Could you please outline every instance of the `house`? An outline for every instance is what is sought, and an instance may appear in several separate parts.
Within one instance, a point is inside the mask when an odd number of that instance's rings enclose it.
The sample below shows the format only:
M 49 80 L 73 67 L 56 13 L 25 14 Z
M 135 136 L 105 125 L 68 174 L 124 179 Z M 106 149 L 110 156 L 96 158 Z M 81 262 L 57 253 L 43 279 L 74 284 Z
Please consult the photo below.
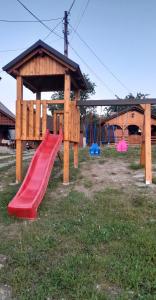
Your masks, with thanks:
M 139 105 L 137 106 L 133 106 L 122 111 L 114 114 L 107 118 L 101 122 L 101 126 L 109 126 L 114 129 L 114 134 L 116 138 L 116 139 L 120 139 L 123 135 L 125 139 L 127 139 L 128 143 L 131 144 L 140 144 L 142 140 L 142 134 L 144 126 L 144 112 L 143 108 Z M 156 142 L 156 116 L 153 114 L 151 114 L 151 130 L 152 142 Z
M 6 143 L 3 141 L 10 140 L 14 140 L 15 138 L 15 116 L 1 101 L 0 104 L 0 144 Z

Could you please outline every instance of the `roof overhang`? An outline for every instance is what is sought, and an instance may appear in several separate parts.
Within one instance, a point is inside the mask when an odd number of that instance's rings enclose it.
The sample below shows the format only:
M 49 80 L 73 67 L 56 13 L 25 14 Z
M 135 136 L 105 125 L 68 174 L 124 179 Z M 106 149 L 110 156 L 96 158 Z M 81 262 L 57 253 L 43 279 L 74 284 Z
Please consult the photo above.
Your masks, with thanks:
M 62 64 L 71 75 L 71 89 L 73 90 L 78 89 L 83 90 L 87 90 L 88 86 L 78 64 L 45 43 L 40 40 L 34 44 L 6 65 L 2 69 L 15 78 L 17 77 L 19 68 L 29 59 L 30 60 L 36 55 L 40 54 L 42 55 L 43 53 L 54 59 Z M 54 74 L 46 76 L 41 75 L 33 76 L 23 76 L 23 84 L 33 92 L 42 91 L 51 91 L 64 90 L 64 75 L 60 74 L 59 76 Z

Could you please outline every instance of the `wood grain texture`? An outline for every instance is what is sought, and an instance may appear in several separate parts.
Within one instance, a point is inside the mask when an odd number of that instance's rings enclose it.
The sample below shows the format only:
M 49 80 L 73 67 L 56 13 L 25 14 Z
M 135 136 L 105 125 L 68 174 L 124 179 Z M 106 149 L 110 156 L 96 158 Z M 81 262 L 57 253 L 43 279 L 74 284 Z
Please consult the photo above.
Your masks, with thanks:
M 145 107 L 145 183 L 147 184 L 151 184 L 152 182 L 152 163 L 151 146 L 151 104 L 146 104 Z

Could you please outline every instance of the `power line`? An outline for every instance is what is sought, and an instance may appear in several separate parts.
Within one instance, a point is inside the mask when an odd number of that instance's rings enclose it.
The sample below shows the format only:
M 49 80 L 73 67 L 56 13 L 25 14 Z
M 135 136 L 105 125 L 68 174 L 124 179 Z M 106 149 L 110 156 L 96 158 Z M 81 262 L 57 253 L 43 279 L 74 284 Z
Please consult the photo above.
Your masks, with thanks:
M 62 22 L 63 19 L 60 19 L 62 20 L 58 23 L 56 25 L 53 29 L 52 32 L 49 32 L 48 35 L 47 34 L 43 40 L 45 41 L 52 33 Z M 61 35 L 59 39 L 62 39 Z M 56 31 L 55 30 L 55 32 L 56 32 Z M 59 34 L 58 33 L 58 35 L 59 35 Z
M 9 23 L 37 23 L 40 21 L 36 20 L 14 20 L 0 19 L 0 22 Z M 47 22 L 56 21 L 61 19 L 63 18 L 60 17 L 56 18 L 46 19 L 40 20 L 43 22 Z
M 40 23 L 47 29 L 52 33 L 53 33 L 58 36 L 62 38 L 64 38 L 59 35 L 59 34 L 54 31 L 55 30 L 51 28 L 41 20 L 31 11 L 19 0 L 15 0 L 27 11 Z
M 68 11 L 68 13 L 69 15 L 71 11 L 76 1 L 77 0 L 73 0 L 73 1 Z
M 99 75 L 96 74 L 96 73 L 86 62 L 78 53 L 71 45 L 70 43 L 69 45 L 70 47 L 74 52 L 87 67 L 94 75 L 105 87 L 112 95 L 116 97 L 113 90 L 102 80 L 104 79 L 101 79 Z
M 87 0 L 87 2 L 81 15 L 80 16 L 80 17 L 74 31 L 74 33 L 76 29 L 77 31 L 77 27 L 78 28 L 85 13 L 88 7 L 90 0 Z M 71 40 L 73 39 L 73 35 L 74 35 L 73 33 Z
M 9 49 L 4 50 L 0 50 L 0 53 L 14 52 L 19 51 L 25 50 L 29 47 L 25 47 L 23 48 Z M 58 40 L 63 39 L 61 38 L 63 37 L 59 38 L 53 41 L 53 43 L 57 42 Z M 49 36 L 47 36 L 42 40 L 44 40 Z M 3 70 L 0 72 L 0 73 L 4 71 Z
M 72 29 L 76 34 L 79 38 L 92 53 L 97 59 L 106 70 L 115 78 L 126 91 L 128 91 L 128 93 L 130 93 L 130 89 L 114 74 L 115 73 L 111 71 L 111 70 L 101 59 L 95 52 L 88 44 L 80 35 L 77 31 L 78 30 L 74 29 L 70 24 L 70 26 Z

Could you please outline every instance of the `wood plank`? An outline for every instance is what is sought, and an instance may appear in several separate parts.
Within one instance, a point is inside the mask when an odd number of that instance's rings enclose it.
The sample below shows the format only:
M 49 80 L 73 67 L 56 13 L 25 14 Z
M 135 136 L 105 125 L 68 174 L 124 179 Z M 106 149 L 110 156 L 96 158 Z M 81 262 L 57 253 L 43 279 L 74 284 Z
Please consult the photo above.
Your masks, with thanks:
M 32 138 L 33 138 L 34 134 L 34 108 L 33 101 L 30 101 L 29 104 L 29 137 Z
M 140 159 L 140 165 L 144 167 L 145 165 L 145 144 L 144 140 L 141 144 L 141 148 Z
M 70 96 L 71 80 L 70 75 L 66 73 L 65 75 L 64 92 L 64 102 L 65 100 L 64 107 L 64 162 L 63 179 L 63 183 L 65 184 L 69 184 L 69 145 L 70 147 L 69 138 L 69 130 L 70 126 L 69 121 L 70 103 Z
M 45 101 L 42 106 L 42 136 L 44 136 L 46 132 L 47 126 L 47 105 Z
M 146 104 L 145 107 L 145 183 L 147 184 L 151 184 L 152 182 L 152 163 L 151 146 L 151 106 L 150 104 Z
M 40 100 L 40 99 L 32 100 L 26 100 L 26 99 L 23 101 L 27 101 L 28 103 L 32 102 L 31 103 L 33 102 L 34 105 L 36 105 L 36 101 L 39 100 L 41 101 L 40 102 L 42 105 L 45 101 L 47 104 L 64 104 L 64 100 L 48 100 L 44 99 Z
M 44 56 L 40 56 L 40 54 L 36 57 L 34 57 L 32 58 L 20 67 L 20 73 L 22 76 L 26 76 L 33 75 L 33 76 L 38 75 L 63 75 L 65 74 L 66 66 L 64 66 L 56 61 L 56 59 L 52 59 L 52 58 L 46 55 Z
M 64 141 L 64 162 L 63 177 L 63 183 L 64 185 L 68 185 L 69 183 L 69 157 L 70 145 L 69 141 Z
M 23 98 L 23 81 L 21 77 L 22 76 L 17 76 L 17 92 L 16 109 L 16 139 L 20 139 L 22 132 L 22 111 L 21 102 Z
M 131 99 L 113 99 L 97 100 L 99 99 L 95 100 L 78 101 L 77 105 L 80 106 L 98 106 L 103 106 L 120 105 L 130 105 L 147 104 L 156 104 L 156 98 L 146 98 L 144 99 L 137 99 L 139 100 Z
M 56 134 L 57 132 L 57 115 L 56 111 L 54 111 L 53 118 L 53 133 Z
M 22 136 L 23 138 L 27 137 L 27 133 L 28 135 L 27 130 L 27 126 L 28 120 L 27 115 L 28 117 L 27 112 L 27 102 L 25 101 L 23 101 L 23 107 L 22 105 L 23 110 L 23 114 L 22 125 Z
M 78 143 L 74 143 L 73 148 L 74 146 L 74 168 L 78 168 Z
M 17 88 L 17 92 L 16 109 L 16 181 L 19 182 L 22 180 L 22 153 L 23 155 L 21 138 L 22 130 L 22 109 L 21 102 L 23 99 L 23 81 L 21 76 L 17 76 L 17 82 L 16 80 Z
M 16 181 L 17 183 L 21 181 L 22 179 L 22 151 L 23 153 L 22 144 L 23 144 L 21 140 L 16 140 Z
M 35 137 L 39 138 L 40 134 L 40 127 L 41 113 L 41 105 L 40 100 L 36 100 L 36 117 L 35 132 Z

